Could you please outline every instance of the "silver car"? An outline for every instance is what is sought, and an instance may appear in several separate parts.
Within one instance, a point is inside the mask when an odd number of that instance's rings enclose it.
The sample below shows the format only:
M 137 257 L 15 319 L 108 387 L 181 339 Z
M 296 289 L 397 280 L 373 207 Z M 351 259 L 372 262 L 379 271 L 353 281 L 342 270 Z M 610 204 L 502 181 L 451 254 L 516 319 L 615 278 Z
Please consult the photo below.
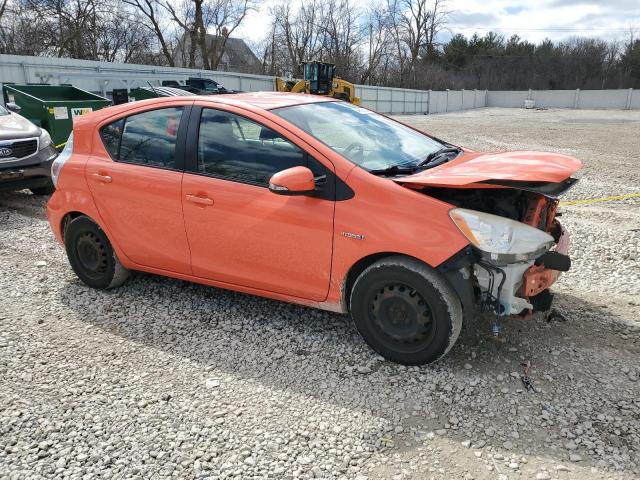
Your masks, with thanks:
M 0 190 L 19 190 L 29 188 L 35 195 L 46 195 L 55 191 L 51 178 L 51 164 L 57 156 L 57 152 L 47 131 L 37 126 L 19 114 L 20 107 L 12 103 L 7 103 L 5 108 L 0 104 Z

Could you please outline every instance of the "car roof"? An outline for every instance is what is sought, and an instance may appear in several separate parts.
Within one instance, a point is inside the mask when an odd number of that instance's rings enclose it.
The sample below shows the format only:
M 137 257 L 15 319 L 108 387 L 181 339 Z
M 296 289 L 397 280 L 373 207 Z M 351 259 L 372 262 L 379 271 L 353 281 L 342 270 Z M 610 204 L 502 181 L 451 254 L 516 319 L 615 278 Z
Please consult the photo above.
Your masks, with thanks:
M 298 93 L 270 92 L 253 92 L 249 93 L 223 94 L 222 95 L 208 96 L 202 97 L 198 100 L 207 99 L 220 103 L 240 106 L 247 105 L 266 110 L 297 105 L 333 101 L 337 101 L 331 97 Z
M 307 94 L 276 92 L 254 92 L 250 93 L 204 95 L 164 97 L 143 100 L 107 107 L 79 117 L 74 118 L 74 127 L 87 123 L 92 123 L 116 115 L 129 112 L 137 107 L 147 105 L 161 107 L 167 104 L 174 104 L 178 102 L 210 102 L 214 104 L 224 104 L 252 110 L 269 110 L 277 108 L 290 106 L 326 102 L 339 101 L 331 97 Z

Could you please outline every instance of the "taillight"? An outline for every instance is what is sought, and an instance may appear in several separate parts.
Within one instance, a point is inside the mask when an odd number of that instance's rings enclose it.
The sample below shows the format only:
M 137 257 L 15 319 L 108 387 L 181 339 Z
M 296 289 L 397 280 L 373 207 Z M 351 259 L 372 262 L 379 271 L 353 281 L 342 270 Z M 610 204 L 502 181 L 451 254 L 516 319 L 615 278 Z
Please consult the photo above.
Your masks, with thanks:
M 63 166 L 66 162 L 71 156 L 73 149 L 73 133 L 71 133 L 66 143 L 64 148 L 60 154 L 56 158 L 52 164 L 51 169 L 51 176 L 54 186 L 57 186 L 58 177 Z

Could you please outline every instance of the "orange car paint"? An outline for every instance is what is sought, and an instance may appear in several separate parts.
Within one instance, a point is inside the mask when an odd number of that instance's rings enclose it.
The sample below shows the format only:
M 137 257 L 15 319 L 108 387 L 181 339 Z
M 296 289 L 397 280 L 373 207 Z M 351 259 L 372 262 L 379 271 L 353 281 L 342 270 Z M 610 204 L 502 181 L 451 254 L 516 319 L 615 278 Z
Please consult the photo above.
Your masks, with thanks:
M 184 218 L 190 246 L 193 274 L 198 277 L 319 301 L 326 299 L 330 281 L 334 203 L 306 196 L 287 196 L 274 194 L 266 188 L 186 173 L 183 179 L 184 194 L 212 198 L 214 204 L 207 206 L 184 202 Z
M 288 191 L 293 192 L 312 192 L 315 187 L 315 181 L 312 171 L 305 167 L 293 167 L 291 168 L 277 173 L 272 176 L 270 180 L 270 188 L 284 188 Z
M 565 155 L 541 152 L 523 151 L 512 152 L 486 153 L 468 152 L 449 162 L 431 169 L 420 172 L 402 179 L 402 183 L 412 183 L 428 186 L 461 186 L 491 180 L 521 180 L 524 174 L 530 182 L 561 182 L 581 168 L 582 164 L 579 160 Z
M 383 253 L 397 253 L 412 256 L 435 268 L 469 244 L 447 215 L 451 205 L 360 169 L 310 135 L 265 109 L 304 103 L 332 101 L 324 97 L 292 94 L 264 93 L 206 97 L 161 98 L 106 108 L 75 119 L 73 154 L 60 173 L 58 188 L 48 203 L 48 218 L 58 241 L 63 242 L 63 219 L 69 214 L 84 214 L 92 218 L 107 234 L 121 263 L 128 268 L 340 312 L 347 310 L 344 288 L 348 272 L 362 258 Z M 99 135 L 99 128 L 121 117 L 148 109 L 193 104 L 240 114 L 281 134 L 331 170 L 354 191 L 352 199 L 334 202 L 310 197 L 277 195 L 265 188 L 182 172 L 163 170 L 114 162 L 107 153 Z M 466 153 L 451 164 L 470 164 L 461 171 L 437 174 L 438 182 L 445 184 L 486 180 L 486 175 L 473 174 L 473 159 L 483 158 L 480 154 Z M 508 170 L 531 169 L 524 159 L 515 156 Z M 540 172 L 540 179 L 557 178 L 562 174 L 550 168 Z M 405 180 L 421 183 L 419 173 Z M 493 170 L 498 171 L 499 158 L 494 156 L 495 160 Z
M 560 271 L 548 269 L 541 265 L 533 265 L 524 273 L 523 278 L 522 293 L 524 297 L 531 297 L 536 295 L 548 288 L 556 281 L 560 274 Z
M 555 218 L 557 210 L 558 201 L 553 201 L 541 196 L 532 202 L 527 211 L 523 222 L 537 228 L 540 227 L 548 232 L 552 232 L 555 223 L 561 232 L 562 228 Z M 525 298 L 533 297 L 551 286 L 559 277 L 561 272 L 547 268 L 543 265 L 533 265 L 523 274 L 523 282 L 519 293 Z M 568 254 L 568 243 L 562 242 L 557 245 L 564 250 L 559 253 Z M 545 224 L 541 225 L 544 213 L 546 212 Z
M 545 197 L 539 196 L 536 201 L 531 202 L 522 222 L 537 228 L 540 226 L 541 220 L 543 214 L 548 208 L 549 201 Z

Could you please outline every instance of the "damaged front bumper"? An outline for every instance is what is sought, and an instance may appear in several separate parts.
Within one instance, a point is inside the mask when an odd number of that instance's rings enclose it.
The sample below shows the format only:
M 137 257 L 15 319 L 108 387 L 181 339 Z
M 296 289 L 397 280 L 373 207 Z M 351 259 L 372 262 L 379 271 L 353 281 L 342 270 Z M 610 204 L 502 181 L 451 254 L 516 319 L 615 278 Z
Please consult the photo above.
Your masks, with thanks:
M 563 272 L 569 270 L 570 265 L 569 252 L 570 235 L 557 221 L 558 239 L 554 247 L 534 260 L 495 265 L 488 262 L 471 246 L 467 247 L 443 264 L 438 269 L 448 280 L 460 297 L 464 312 L 465 322 L 470 322 L 479 311 L 489 311 L 501 316 L 524 314 L 535 311 L 546 311 L 550 309 L 553 296 L 548 289 Z
M 547 289 L 557 280 L 562 271 L 567 271 L 571 265 L 568 254 L 569 248 L 569 233 L 558 224 L 560 235 L 555 248 L 541 255 L 533 261 L 513 263 L 499 266 L 484 262 L 475 263 L 473 267 L 475 276 L 480 294 L 481 307 L 485 310 L 492 310 L 497 314 L 503 316 L 522 314 L 523 312 L 550 309 L 552 296 Z

